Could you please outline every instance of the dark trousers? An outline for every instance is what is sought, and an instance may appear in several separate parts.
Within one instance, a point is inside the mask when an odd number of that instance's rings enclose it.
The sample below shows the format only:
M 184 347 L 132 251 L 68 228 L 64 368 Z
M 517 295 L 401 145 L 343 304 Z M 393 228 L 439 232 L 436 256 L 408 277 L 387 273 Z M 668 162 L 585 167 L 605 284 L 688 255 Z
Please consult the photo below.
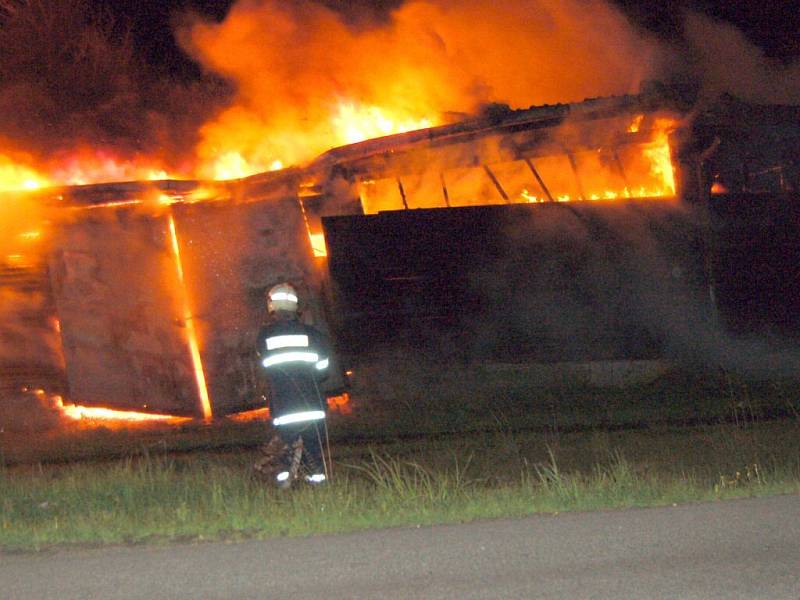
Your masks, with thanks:
M 278 434 L 287 447 L 282 458 L 282 465 L 285 470 L 289 470 L 294 450 L 293 446 L 298 437 L 302 438 L 303 448 L 301 467 L 305 469 L 309 474 L 324 473 L 324 464 L 322 458 L 322 446 L 325 426 L 323 420 L 318 420 L 305 423 L 290 424 L 276 427 Z

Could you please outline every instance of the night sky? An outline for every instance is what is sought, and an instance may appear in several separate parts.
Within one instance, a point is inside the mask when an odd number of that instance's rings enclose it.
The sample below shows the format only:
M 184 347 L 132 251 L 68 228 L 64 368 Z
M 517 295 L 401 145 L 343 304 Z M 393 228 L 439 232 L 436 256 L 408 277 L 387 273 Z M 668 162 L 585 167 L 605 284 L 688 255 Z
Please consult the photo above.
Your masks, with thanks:
M 681 0 L 674 2 L 659 0 L 613 0 L 635 23 L 667 40 L 679 40 L 681 32 L 682 10 L 688 8 L 733 24 L 768 56 L 783 61 L 800 58 L 800 11 L 796 0 L 761 2 L 750 0 Z M 199 74 L 197 66 L 177 48 L 172 32 L 172 25 L 182 12 L 193 11 L 213 19 L 222 20 L 233 0 L 139 0 L 135 2 L 119 2 L 115 0 L 92 0 L 93 4 L 110 12 L 117 20 L 120 26 L 129 28 L 142 58 L 153 67 L 168 72 L 172 77 L 191 78 Z M 401 3 L 396 0 L 319 0 L 324 4 L 342 12 L 349 21 L 356 23 L 384 17 L 389 9 Z

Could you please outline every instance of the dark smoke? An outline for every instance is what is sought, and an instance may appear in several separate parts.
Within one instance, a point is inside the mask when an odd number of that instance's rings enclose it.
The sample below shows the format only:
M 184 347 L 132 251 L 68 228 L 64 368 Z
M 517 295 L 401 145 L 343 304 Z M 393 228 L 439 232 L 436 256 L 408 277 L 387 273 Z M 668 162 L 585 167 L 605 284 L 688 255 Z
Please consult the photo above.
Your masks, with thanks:
M 129 33 L 107 13 L 96 12 L 87 0 L 10 0 L 0 18 L 0 137 L 11 141 L 14 147 L 50 161 L 81 147 L 103 148 L 127 158 L 143 155 L 159 157 L 167 165 L 177 165 L 190 151 L 196 141 L 196 131 L 226 96 L 224 85 L 216 78 L 205 76 L 191 83 L 178 83 L 148 67 L 138 56 Z
M 4 394 L 0 405 L 0 434 L 12 434 L 17 433 L 22 434 L 41 433 L 58 427 L 63 424 L 63 418 L 55 405 L 53 399 L 44 395 L 39 395 L 29 392 L 20 391 L 12 395 Z
M 670 49 L 663 55 L 667 58 L 660 79 L 682 89 L 704 106 L 714 102 L 725 93 L 747 102 L 767 104 L 800 104 L 800 57 L 789 55 L 780 58 L 768 55 L 763 48 L 752 41 L 744 32 L 730 23 L 716 19 L 701 13 L 687 10 L 682 13 L 680 32 L 663 44 Z
M 478 342 L 472 352 L 501 351 L 527 352 L 544 360 L 586 360 L 632 358 L 665 358 L 693 369 L 719 369 L 752 379 L 800 377 L 800 349 L 797 342 L 776 332 L 756 331 L 742 336 L 731 332 L 710 298 L 703 262 L 702 235 L 694 209 L 660 200 L 656 205 L 597 207 L 566 204 L 542 208 L 507 226 L 504 256 L 488 270 L 474 272 L 472 284 L 491 310 L 469 324 Z

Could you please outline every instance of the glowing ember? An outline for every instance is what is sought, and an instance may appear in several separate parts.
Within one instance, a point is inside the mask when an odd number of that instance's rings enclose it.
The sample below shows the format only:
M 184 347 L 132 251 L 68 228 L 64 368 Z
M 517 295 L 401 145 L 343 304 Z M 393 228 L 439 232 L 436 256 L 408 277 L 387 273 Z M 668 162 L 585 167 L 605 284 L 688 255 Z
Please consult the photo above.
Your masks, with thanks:
M 187 334 L 187 338 L 202 410 L 205 419 L 210 419 L 212 415 L 212 410 L 204 373 L 200 355 L 196 332 L 187 294 L 179 245 L 174 218 L 171 214 L 168 219 L 171 242 L 178 278 L 181 288 L 183 304 L 183 318 Z
M 628 128 L 628 133 L 637 133 L 639 130 L 644 117 L 643 113 L 635 117 Z
M 94 420 L 110 420 L 140 422 L 157 422 L 155 421 L 175 423 L 191 420 L 186 417 L 177 417 L 169 415 L 157 415 L 132 411 L 125 411 L 105 408 L 81 406 L 80 405 L 64 404 L 61 400 L 57 405 L 64 415 L 75 420 L 89 419 Z
M 238 422 L 246 422 L 260 420 L 268 420 L 270 415 L 269 410 L 267 407 L 241 412 L 226 416 L 229 419 Z
M 715 195 L 728 193 L 728 189 L 722 183 L 718 182 L 714 182 L 711 187 L 710 193 Z
M 128 206 L 140 205 L 142 200 L 134 199 L 132 200 L 116 201 L 106 202 L 104 203 L 70 207 L 70 210 L 78 211 L 108 208 L 116 208 Z
M 327 400 L 327 406 L 330 411 L 345 415 L 352 414 L 352 407 L 350 403 L 350 398 L 349 393 L 345 392 L 339 395 L 328 397 Z
M 24 255 L 18 254 L 10 254 L 5 257 L 6 262 L 12 265 L 18 266 L 27 263 L 28 259 Z
M 326 400 L 327 407 L 330 412 L 337 413 L 345 415 L 352 414 L 352 408 L 349 394 L 346 392 L 340 395 L 328 397 Z M 256 409 L 250 410 L 228 415 L 227 418 L 237 422 L 245 422 L 261 420 L 268 420 L 270 417 L 270 412 L 268 406 Z

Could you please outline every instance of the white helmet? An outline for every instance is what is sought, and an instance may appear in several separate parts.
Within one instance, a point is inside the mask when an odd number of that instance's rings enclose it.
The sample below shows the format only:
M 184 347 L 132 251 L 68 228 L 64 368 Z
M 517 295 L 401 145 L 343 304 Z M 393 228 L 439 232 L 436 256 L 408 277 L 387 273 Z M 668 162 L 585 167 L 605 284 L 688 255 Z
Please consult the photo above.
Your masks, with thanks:
M 281 283 L 271 288 L 267 294 L 267 306 L 269 314 L 273 314 L 279 311 L 290 313 L 296 313 L 298 309 L 299 300 L 297 292 L 293 286 L 287 283 Z

